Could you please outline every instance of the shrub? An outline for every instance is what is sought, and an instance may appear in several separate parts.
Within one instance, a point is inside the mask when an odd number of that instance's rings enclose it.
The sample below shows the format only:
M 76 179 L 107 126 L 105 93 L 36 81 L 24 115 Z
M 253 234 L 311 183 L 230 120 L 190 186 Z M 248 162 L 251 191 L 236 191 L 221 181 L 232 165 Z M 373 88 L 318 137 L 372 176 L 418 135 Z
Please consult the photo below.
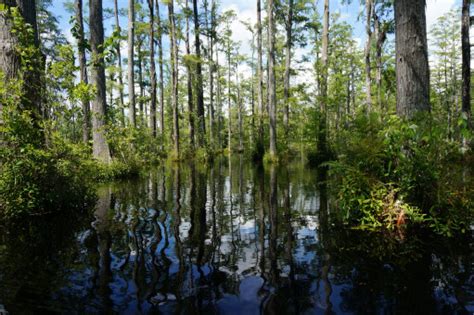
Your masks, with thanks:
M 3 141 L 0 151 L 2 158 L 0 182 L 0 217 L 7 219 L 12 219 L 26 215 L 37 215 L 57 211 L 66 207 L 78 210 L 82 210 L 93 201 L 93 194 L 90 186 L 81 176 L 84 167 L 80 158 L 63 147 L 54 145 L 46 150 L 41 143 L 41 134 L 35 125 L 28 111 L 20 111 L 13 107 L 5 107 L 3 113 L 4 123 L 2 127 Z
M 391 229 L 404 223 L 423 223 L 435 232 L 447 235 L 467 231 L 473 218 L 473 194 L 471 176 L 452 176 L 465 170 L 467 166 L 463 161 L 462 142 L 449 140 L 440 121 L 433 121 L 431 117 L 423 117 L 410 121 L 403 121 L 393 115 L 382 121 L 377 115 L 359 115 L 346 130 L 341 132 L 335 147 L 338 159 L 328 163 L 332 177 L 332 184 L 335 191 L 337 205 L 341 211 L 339 216 L 344 222 L 372 228 L 381 227 Z

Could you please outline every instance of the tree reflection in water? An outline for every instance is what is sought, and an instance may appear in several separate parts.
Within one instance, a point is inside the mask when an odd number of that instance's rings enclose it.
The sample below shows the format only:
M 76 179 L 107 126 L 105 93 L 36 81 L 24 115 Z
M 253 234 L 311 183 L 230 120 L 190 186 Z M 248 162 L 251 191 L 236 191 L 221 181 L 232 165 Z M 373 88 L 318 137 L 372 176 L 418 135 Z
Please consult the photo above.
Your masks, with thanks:
M 86 214 L 47 220 L 47 224 L 27 228 L 16 226 L 5 227 L 0 238 L 0 302 L 12 313 L 58 312 L 67 313 L 97 313 L 258 314 L 421 313 L 470 313 L 474 310 L 471 239 L 451 242 L 408 236 L 403 240 L 372 233 L 346 230 L 336 224 L 331 215 L 337 210 L 330 206 L 324 177 L 297 165 L 265 167 L 250 165 L 241 157 L 233 160 L 219 160 L 206 168 L 196 164 L 158 168 L 139 180 L 114 184 L 101 188 L 93 218 Z

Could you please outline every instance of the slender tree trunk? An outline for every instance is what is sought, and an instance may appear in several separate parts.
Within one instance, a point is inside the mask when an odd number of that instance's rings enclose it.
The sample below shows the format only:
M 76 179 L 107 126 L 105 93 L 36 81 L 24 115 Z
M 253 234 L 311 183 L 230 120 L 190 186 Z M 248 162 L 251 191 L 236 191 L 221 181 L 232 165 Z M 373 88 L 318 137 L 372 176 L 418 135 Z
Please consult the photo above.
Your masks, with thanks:
M 211 148 L 215 147 L 214 146 L 214 138 L 215 126 L 214 119 L 215 121 L 214 96 L 214 77 L 215 67 L 213 59 L 214 53 L 213 54 L 214 49 L 215 35 L 216 31 L 215 20 L 216 9 L 215 4 L 215 0 L 211 0 L 210 17 L 210 26 L 208 23 L 208 17 L 207 0 L 206 1 L 206 25 L 209 32 L 208 39 L 209 52 L 208 53 L 209 77 L 209 93 L 210 97 L 209 108 L 209 140 Z
M 257 149 L 263 149 L 264 138 L 263 117 L 264 110 L 263 83 L 263 58 L 262 41 L 263 37 L 262 33 L 261 10 L 261 0 L 257 0 L 257 41 L 258 59 L 257 90 L 258 116 L 258 140 Z M 261 154 L 264 152 L 259 152 L 257 153 Z
M 426 0 L 396 0 L 395 5 L 396 43 L 396 65 L 397 87 L 397 115 L 410 118 L 417 112 L 422 111 L 430 111 L 429 86 L 429 71 L 427 47 L 426 17 L 425 12 L 426 4 Z
M 351 59 L 351 73 L 350 77 L 351 83 L 351 98 L 352 108 L 349 113 L 351 115 L 353 115 L 355 107 L 356 101 L 356 80 L 355 76 L 356 72 L 356 67 L 354 63 L 354 59 Z
M 346 108 L 345 113 L 346 118 L 345 121 L 347 121 L 347 117 L 348 117 L 350 113 L 351 103 L 351 75 L 347 73 L 345 74 L 348 75 L 349 79 L 348 81 L 347 79 L 346 90 Z
M 256 136 L 255 121 L 255 115 L 256 117 L 255 108 L 255 80 L 256 76 L 255 65 L 255 34 L 253 34 L 252 41 L 251 65 L 251 136 L 250 140 L 251 148 L 255 143 Z
M 218 146 L 221 150 L 222 148 L 221 130 L 222 128 L 222 89 L 220 80 L 221 76 L 219 61 L 219 50 L 220 49 L 216 48 L 216 65 L 217 97 L 216 107 L 217 113 L 217 138 Z
M 318 146 L 318 152 L 325 158 L 328 150 L 327 145 L 327 102 L 328 68 L 328 58 L 329 36 L 329 0 L 325 0 L 324 4 L 323 25 L 322 39 L 321 68 L 320 93 L 320 116 L 319 123 Z
M 134 58 L 135 36 L 135 13 L 134 0 L 129 0 L 128 17 L 129 21 L 128 24 L 128 79 L 129 101 L 129 121 L 132 128 L 136 128 L 136 121 L 135 98 L 135 91 L 134 68 Z
M 274 21 L 274 0 L 267 0 L 268 29 L 268 63 L 269 77 L 268 81 L 269 101 L 269 118 L 270 122 L 269 126 L 270 132 L 269 134 L 270 138 L 270 144 L 269 151 L 272 156 L 277 156 L 277 144 L 276 123 L 276 92 L 275 69 L 274 70 L 275 62 L 275 41 L 274 32 L 275 28 Z
M 157 94 L 156 96 L 157 88 L 156 76 L 155 53 L 155 30 L 154 7 L 154 0 L 148 0 L 148 3 L 150 15 L 149 25 L 150 29 L 150 69 L 151 91 L 150 98 L 151 96 L 150 110 L 149 123 L 151 130 L 152 135 L 155 139 L 157 132 L 156 125 L 156 108 Z
M 93 144 L 93 156 L 102 162 L 107 164 L 111 162 L 110 150 L 105 136 L 106 106 L 106 91 L 105 68 L 103 53 L 104 36 L 103 19 L 102 0 L 89 0 L 90 8 L 90 40 L 92 59 L 93 61 L 91 77 L 91 83 L 97 90 L 95 97 L 92 101 L 92 122 Z
M 232 150 L 232 123 L 231 102 L 231 54 L 230 39 L 228 39 L 227 46 L 227 52 L 228 74 L 227 86 L 228 90 L 228 147 L 229 155 L 231 154 Z
M 78 55 L 80 70 L 80 78 L 81 82 L 87 85 L 88 81 L 86 58 L 85 48 L 86 50 L 86 44 L 84 36 L 83 9 L 83 0 L 76 0 L 75 3 L 76 18 L 78 37 Z M 82 107 L 83 118 L 82 129 L 82 138 L 84 143 L 88 143 L 89 139 L 90 131 L 90 101 L 86 98 L 81 99 Z
M 199 147 L 204 146 L 206 132 L 205 127 L 204 99 L 203 92 L 202 60 L 201 59 L 200 36 L 199 11 L 198 11 L 197 0 L 193 0 L 194 29 L 195 41 L 195 51 L 197 59 L 196 70 L 196 103 L 197 107 L 198 127 L 198 143 Z
M 191 66 L 189 60 L 186 65 L 187 71 L 187 96 L 188 108 L 189 128 L 189 132 L 190 144 L 192 150 L 195 146 L 195 129 L 194 131 L 195 125 L 194 119 L 195 115 L 194 110 L 193 85 L 193 75 Z M 188 13 L 189 8 L 188 3 L 190 1 L 186 0 L 186 37 L 185 39 L 186 53 L 189 57 L 191 55 L 190 42 L 189 14 Z
M 170 51 L 171 55 L 172 92 L 171 94 L 173 113 L 173 138 L 174 148 L 175 154 L 177 159 L 179 159 L 180 148 L 179 147 L 179 128 L 178 105 L 178 51 L 176 39 L 176 29 L 174 9 L 174 0 L 170 0 L 168 4 L 170 31 L 170 35 L 171 47 Z
M 120 104 L 119 104 L 122 115 L 122 125 L 125 126 L 125 114 L 124 110 L 125 106 L 124 97 L 123 72 L 122 65 L 121 48 L 120 45 L 121 41 L 119 39 L 115 48 L 117 56 L 118 66 L 118 70 L 119 92 L 119 98 Z M 114 7 L 115 25 L 117 33 L 120 34 L 122 33 L 120 25 L 119 16 L 118 0 L 114 0 Z
M 139 38 L 138 42 L 137 43 L 137 57 L 138 75 L 139 97 L 139 112 L 140 124 L 142 125 L 145 120 L 144 99 L 144 91 L 143 70 L 143 54 L 142 52 L 143 38 Z
M 108 104 L 110 104 L 110 106 L 113 106 L 114 100 L 113 86 L 111 84 L 108 90 L 109 95 L 109 99 Z M 107 78 L 105 79 L 110 81 L 108 82 L 115 82 L 114 74 L 111 70 L 109 73 L 108 71 L 108 80 Z
M 162 24 L 159 7 L 160 8 L 158 0 L 156 0 L 156 11 L 158 27 L 158 59 L 160 71 L 159 87 L 160 91 L 160 122 L 161 144 L 161 150 L 164 151 L 165 128 L 164 117 L 164 78 L 163 55 L 162 31 Z
M 284 85 L 284 104 L 285 104 L 283 121 L 285 130 L 285 141 L 288 141 L 289 125 L 289 109 L 290 87 L 291 63 L 292 34 L 293 20 L 293 8 L 294 0 L 289 0 L 288 7 L 288 17 L 286 23 L 286 44 L 285 51 L 286 49 L 285 58 L 285 62 Z
M 236 72 L 235 70 L 236 78 L 237 99 L 238 110 L 238 114 L 239 134 L 239 153 L 243 151 L 243 131 L 242 126 L 243 128 L 242 108 L 242 101 L 241 96 L 240 83 L 238 75 L 239 74 L 238 67 L 236 64 Z
M 377 70 L 376 74 L 377 94 L 377 102 L 380 107 L 383 115 L 387 110 L 387 109 L 383 103 L 382 98 L 382 73 L 383 63 L 382 58 L 383 46 L 386 40 L 387 36 L 387 30 L 385 26 L 381 24 L 379 18 L 374 14 L 375 21 L 376 39 L 377 37 L 376 46 L 376 56 Z
M 366 104 L 368 112 L 372 112 L 372 93 L 371 84 L 372 80 L 371 75 L 371 57 L 372 35 L 372 29 L 371 22 L 372 20 L 374 7 L 373 0 L 365 0 L 366 8 L 366 37 L 367 35 L 365 50 L 365 64 L 366 96 Z
M 468 120 L 468 124 L 469 128 L 472 128 L 471 115 L 471 60 L 470 37 L 470 0 L 463 0 L 462 9 L 462 111 L 466 116 Z

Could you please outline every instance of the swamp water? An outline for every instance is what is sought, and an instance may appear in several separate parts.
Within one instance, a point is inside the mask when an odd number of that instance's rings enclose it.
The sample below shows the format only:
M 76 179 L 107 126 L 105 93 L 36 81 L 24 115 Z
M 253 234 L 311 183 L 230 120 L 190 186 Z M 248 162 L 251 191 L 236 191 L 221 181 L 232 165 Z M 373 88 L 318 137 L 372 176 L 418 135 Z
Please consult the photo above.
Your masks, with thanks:
M 184 165 L 177 168 L 157 168 L 139 179 L 111 184 L 100 188 L 95 211 L 35 219 L 33 223 L 4 228 L 0 233 L 0 302 L 10 314 L 114 314 L 347 314 L 474 314 L 474 287 L 472 238 L 451 241 L 404 236 L 383 237 L 379 234 L 344 229 L 332 223 L 325 191 L 320 188 L 317 173 L 297 165 L 263 170 L 241 160 L 218 162 L 206 169 Z

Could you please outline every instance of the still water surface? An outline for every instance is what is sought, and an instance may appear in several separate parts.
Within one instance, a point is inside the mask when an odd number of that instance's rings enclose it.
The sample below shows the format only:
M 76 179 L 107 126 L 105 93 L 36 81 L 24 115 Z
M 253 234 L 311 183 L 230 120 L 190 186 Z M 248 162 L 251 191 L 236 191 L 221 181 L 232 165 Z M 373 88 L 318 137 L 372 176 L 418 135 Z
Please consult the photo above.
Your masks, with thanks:
M 222 161 L 204 169 L 198 166 L 162 167 L 139 179 L 109 185 L 99 188 L 96 210 L 86 213 L 39 219 L 33 224 L 6 229 L 0 233 L 0 301 L 11 314 L 39 314 L 48 313 L 71 314 L 216 314 L 474 314 L 474 287 L 472 239 L 447 241 L 399 235 L 388 237 L 361 231 L 349 231 L 333 224 L 326 194 L 315 172 L 298 165 L 263 170 L 238 158 L 230 162 Z

